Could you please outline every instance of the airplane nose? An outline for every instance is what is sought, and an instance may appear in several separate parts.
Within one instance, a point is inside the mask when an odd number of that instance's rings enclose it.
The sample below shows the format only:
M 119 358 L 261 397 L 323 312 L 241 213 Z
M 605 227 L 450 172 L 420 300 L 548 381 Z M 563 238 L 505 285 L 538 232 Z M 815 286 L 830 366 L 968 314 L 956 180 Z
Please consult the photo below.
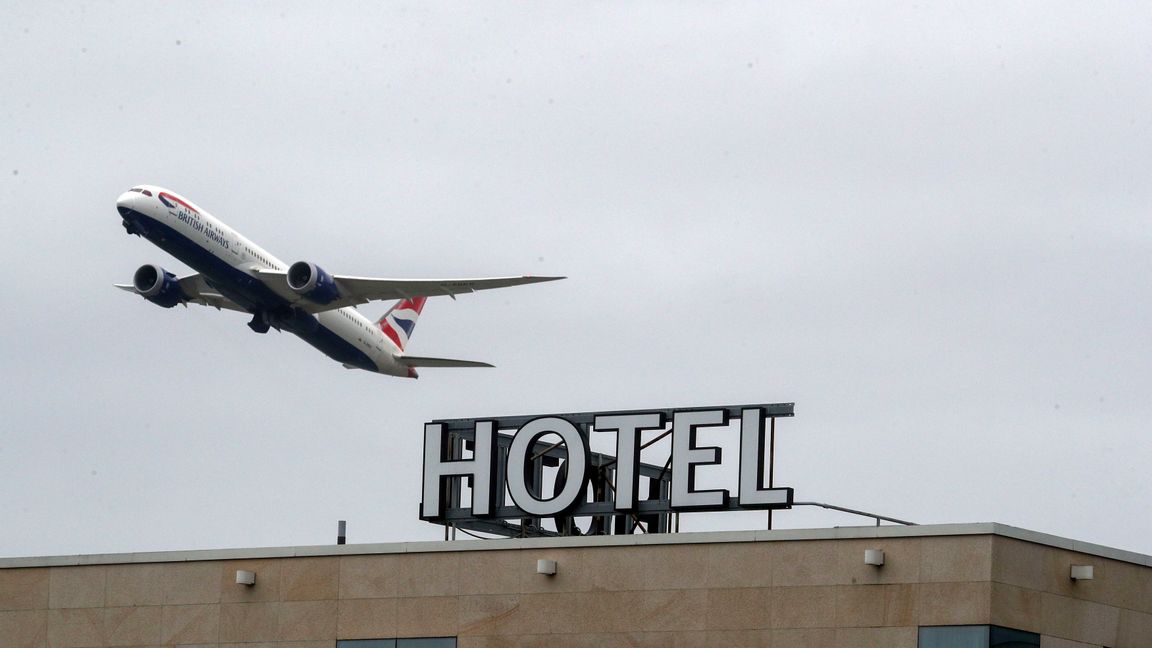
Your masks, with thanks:
M 136 196 L 139 195 L 132 192 L 125 192 L 116 200 L 117 209 L 122 217 L 127 217 L 129 211 L 132 211 L 132 205 Z
M 116 203 L 118 210 L 122 217 L 127 217 L 129 211 L 140 211 L 139 206 L 141 201 L 145 200 L 145 194 L 139 189 L 134 189 L 125 192 L 119 196 Z

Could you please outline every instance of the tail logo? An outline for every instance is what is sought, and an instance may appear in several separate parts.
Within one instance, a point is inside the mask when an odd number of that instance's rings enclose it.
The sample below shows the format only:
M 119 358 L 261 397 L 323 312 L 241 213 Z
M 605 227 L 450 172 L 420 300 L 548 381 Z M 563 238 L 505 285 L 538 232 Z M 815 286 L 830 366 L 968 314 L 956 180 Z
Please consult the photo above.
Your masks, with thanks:
M 378 323 L 383 333 L 396 344 L 399 350 L 404 350 L 411 336 L 426 299 L 425 297 L 419 297 L 414 299 L 404 300 L 398 303 L 387 313 L 381 319 Z

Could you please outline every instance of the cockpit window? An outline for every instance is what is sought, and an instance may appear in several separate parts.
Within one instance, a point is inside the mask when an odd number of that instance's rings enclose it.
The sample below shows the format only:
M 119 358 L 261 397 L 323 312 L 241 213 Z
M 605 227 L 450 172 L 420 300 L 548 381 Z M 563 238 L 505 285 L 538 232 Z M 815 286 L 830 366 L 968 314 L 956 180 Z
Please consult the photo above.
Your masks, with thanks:
M 153 193 L 148 190 L 137 187 L 130 189 L 130 191 L 135 192 L 141 193 L 147 196 L 152 197 Z

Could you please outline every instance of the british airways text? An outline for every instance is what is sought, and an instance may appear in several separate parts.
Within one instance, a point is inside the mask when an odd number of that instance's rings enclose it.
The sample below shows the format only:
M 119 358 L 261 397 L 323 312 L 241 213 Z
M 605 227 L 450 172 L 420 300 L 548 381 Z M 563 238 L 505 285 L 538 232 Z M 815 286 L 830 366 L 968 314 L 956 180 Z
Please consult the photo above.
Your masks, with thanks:
M 204 234 L 207 239 L 216 243 L 225 249 L 230 251 L 230 241 L 227 239 L 215 228 L 204 224 L 199 214 L 182 206 L 170 211 L 177 219 L 187 225 L 196 232 Z

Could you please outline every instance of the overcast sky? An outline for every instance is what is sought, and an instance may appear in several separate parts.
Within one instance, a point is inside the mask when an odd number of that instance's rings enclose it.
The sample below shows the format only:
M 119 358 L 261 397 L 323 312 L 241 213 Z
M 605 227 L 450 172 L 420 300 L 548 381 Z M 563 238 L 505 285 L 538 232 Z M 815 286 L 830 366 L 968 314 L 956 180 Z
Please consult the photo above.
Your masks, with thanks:
M 438 539 L 442 529 L 417 520 L 422 423 L 439 418 L 795 401 L 797 417 L 779 423 L 777 483 L 794 487 L 797 500 L 823 501 L 924 523 L 997 522 L 1152 554 L 1152 441 L 1152 8 L 1134 3 L 785 4 L 781 3 L 152 3 L 7 2 L 0 5 L 0 256 L 6 307 L 0 310 L 0 556 L 331 544 L 339 518 L 348 520 L 350 543 Z M 344 369 L 289 334 L 254 335 L 240 314 L 195 307 L 166 310 L 112 288 L 146 262 L 183 274 L 188 268 L 141 238 L 125 236 L 113 203 L 122 190 L 143 182 L 173 188 L 282 259 L 315 261 L 332 273 L 390 277 L 562 274 L 568 281 L 428 302 L 409 352 L 490 361 L 496 370 L 423 370 L 417 382 Z M 777 527 L 867 524 L 868 520 L 799 509 L 776 515 Z M 684 529 L 763 527 L 763 515 L 684 517 Z M 386 303 L 360 309 L 377 318 Z

